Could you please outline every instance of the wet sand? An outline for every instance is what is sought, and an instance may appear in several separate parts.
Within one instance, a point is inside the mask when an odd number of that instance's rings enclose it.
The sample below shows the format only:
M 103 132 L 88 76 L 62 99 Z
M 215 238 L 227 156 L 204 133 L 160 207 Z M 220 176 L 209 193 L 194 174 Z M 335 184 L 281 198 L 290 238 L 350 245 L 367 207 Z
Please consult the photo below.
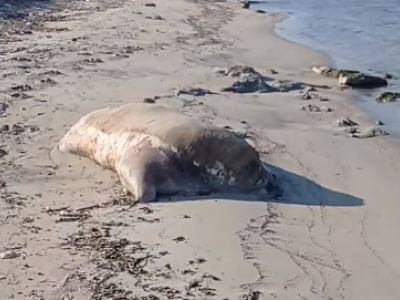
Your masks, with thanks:
M 397 258 L 400 243 L 397 232 L 400 225 L 398 195 L 399 149 L 390 136 L 354 138 L 332 123 L 346 117 L 358 123 L 361 129 L 374 125 L 374 120 L 354 105 L 354 93 L 338 89 L 335 81 L 321 77 L 311 71 L 311 66 L 329 64 L 327 57 L 304 47 L 281 39 L 274 34 L 274 25 L 284 18 L 277 14 L 260 14 L 240 8 L 241 4 L 174 0 L 149 2 L 137 1 L 119 2 L 119 7 L 101 9 L 105 2 L 87 2 L 100 11 L 74 11 L 56 13 L 66 16 L 62 21 L 46 23 L 23 35 L 11 33 L 1 37 L 2 111 L 0 141 L 1 185 L 0 219 L 1 251 L 0 289 L 3 299 L 272 299 L 397 299 L 399 292 L 400 262 Z M 85 159 L 59 153 L 56 148 L 62 136 L 84 114 L 108 105 L 147 101 L 172 107 L 185 114 L 248 135 L 278 179 L 284 195 L 270 201 L 242 196 L 217 196 L 194 199 L 174 199 L 146 205 L 127 206 L 116 176 Z M 268 84 L 279 87 L 279 80 L 285 80 L 280 89 L 265 93 L 246 93 L 220 92 L 222 88 L 232 85 L 236 78 L 217 74 L 214 70 L 240 64 L 251 66 L 265 76 Z M 200 96 L 176 94 L 176 90 L 188 87 L 206 89 L 217 93 Z

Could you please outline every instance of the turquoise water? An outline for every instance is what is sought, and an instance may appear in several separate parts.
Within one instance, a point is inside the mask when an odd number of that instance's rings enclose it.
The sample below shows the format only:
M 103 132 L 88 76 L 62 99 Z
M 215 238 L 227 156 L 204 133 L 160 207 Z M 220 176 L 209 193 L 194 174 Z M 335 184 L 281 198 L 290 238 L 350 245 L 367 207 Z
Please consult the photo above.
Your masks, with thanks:
M 391 80 L 387 90 L 400 92 L 400 37 L 400 0 L 371 1 L 359 0 L 275 0 L 271 0 L 265 3 L 257 5 L 257 9 L 263 9 L 267 11 L 284 12 L 290 17 L 276 26 L 276 33 L 287 39 L 326 53 L 331 57 L 337 67 L 342 68 L 358 69 L 362 71 L 380 74 L 387 73 L 394 75 L 397 79 Z M 373 101 L 377 92 L 366 94 L 360 93 L 361 105 L 370 111 L 387 125 L 388 129 L 400 133 L 400 103 L 378 104 Z

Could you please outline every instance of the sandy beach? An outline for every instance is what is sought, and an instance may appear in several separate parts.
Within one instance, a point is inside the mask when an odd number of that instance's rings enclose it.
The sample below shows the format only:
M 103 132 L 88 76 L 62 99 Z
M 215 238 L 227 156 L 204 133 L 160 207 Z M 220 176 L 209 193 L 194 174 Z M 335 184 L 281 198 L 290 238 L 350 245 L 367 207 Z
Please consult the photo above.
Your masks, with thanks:
M 0 209 L 0 299 L 86 300 L 181 299 L 291 299 L 397 300 L 400 293 L 400 260 L 396 259 L 400 246 L 398 235 L 400 186 L 398 182 L 400 169 L 398 142 L 390 136 L 352 138 L 340 127 L 332 125 L 342 118 L 349 118 L 364 128 L 375 126 L 376 121 L 356 106 L 356 92 L 339 89 L 336 81 L 312 73 L 311 66 L 331 64 L 328 57 L 275 36 L 274 27 L 285 16 L 242 9 L 240 4 L 205 1 L 121 1 L 113 7 L 103 8 L 105 1 L 88 1 L 91 11 L 70 10 L 54 13 L 63 20 L 50 22 L 28 34 L 3 33 L 0 39 L 1 106 L 0 131 L 1 194 Z M 86 159 L 58 152 L 57 144 L 70 127 L 83 115 L 99 108 L 146 100 L 166 105 L 188 115 L 248 135 L 276 177 L 284 194 L 270 201 L 243 197 L 206 197 L 193 200 L 178 199 L 132 206 L 125 205 L 117 177 Z M 265 76 L 271 84 L 283 84 L 280 90 L 267 93 L 220 93 L 222 88 L 232 85 L 234 78 L 217 74 L 216 69 L 236 65 L 250 66 Z M 216 92 L 200 96 L 177 94 L 176 90 L 198 88 Z

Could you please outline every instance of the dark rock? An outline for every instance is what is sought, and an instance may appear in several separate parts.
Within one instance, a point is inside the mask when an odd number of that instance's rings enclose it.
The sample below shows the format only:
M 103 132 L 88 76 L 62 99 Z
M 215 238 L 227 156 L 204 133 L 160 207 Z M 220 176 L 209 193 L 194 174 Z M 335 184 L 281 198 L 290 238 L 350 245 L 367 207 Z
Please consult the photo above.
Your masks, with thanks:
M 151 2 L 147 3 L 145 3 L 144 6 L 147 7 L 156 7 L 156 4 Z
M 366 74 L 356 70 L 336 69 L 325 66 L 320 67 L 313 67 L 312 69 L 315 73 L 323 75 L 327 77 L 334 78 L 338 79 L 340 85 L 345 85 L 350 86 L 356 88 L 377 88 L 387 86 L 388 83 L 386 79 L 376 76 Z
M 156 100 L 160 99 L 162 97 L 156 96 L 152 97 L 147 97 L 141 102 L 145 103 L 152 104 L 156 103 Z
M 266 93 L 275 91 L 275 89 L 270 86 L 266 83 L 261 75 L 257 73 L 248 73 L 241 76 L 230 86 L 222 89 L 223 92 L 244 93 L 253 93 L 257 92 L 262 93 Z
M 340 75 L 339 80 L 339 84 L 344 85 L 350 86 L 356 88 L 377 88 L 387 86 L 388 83 L 386 79 L 377 76 L 369 75 L 362 73 L 357 73 L 359 74 Z
M 266 12 L 262 10 L 256 10 L 256 14 L 257 13 L 265 14 Z
M 153 104 L 157 102 L 153 99 L 151 98 L 145 98 L 143 101 L 143 103 Z
M 250 2 L 248 1 L 244 1 L 243 4 L 242 8 L 245 9 L 249 9 L 250 7 Z
M 398 97 L 400 97 L 400 93 L 394 92 L 382 92 L 376 99 L 376 101 L 382 103 L 392 102 L 396 102 Z

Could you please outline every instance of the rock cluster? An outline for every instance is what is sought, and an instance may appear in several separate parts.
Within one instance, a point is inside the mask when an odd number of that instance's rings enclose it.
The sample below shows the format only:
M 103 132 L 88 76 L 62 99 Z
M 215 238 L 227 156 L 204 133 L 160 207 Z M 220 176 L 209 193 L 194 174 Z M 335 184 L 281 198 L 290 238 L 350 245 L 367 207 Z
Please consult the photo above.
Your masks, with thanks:
M 313 67 L 312 71 L 318 74 L 328 77 L 338 79 L 338 84 L 349 86 L 355 88 L 374 88 L 385 87 L 388 83 L 386 79 L 381 77 L 363 73 L 359 71 L 355 70 L 351 70 L 331 68 L 327 66 L 322 66 L 318 67 Z

